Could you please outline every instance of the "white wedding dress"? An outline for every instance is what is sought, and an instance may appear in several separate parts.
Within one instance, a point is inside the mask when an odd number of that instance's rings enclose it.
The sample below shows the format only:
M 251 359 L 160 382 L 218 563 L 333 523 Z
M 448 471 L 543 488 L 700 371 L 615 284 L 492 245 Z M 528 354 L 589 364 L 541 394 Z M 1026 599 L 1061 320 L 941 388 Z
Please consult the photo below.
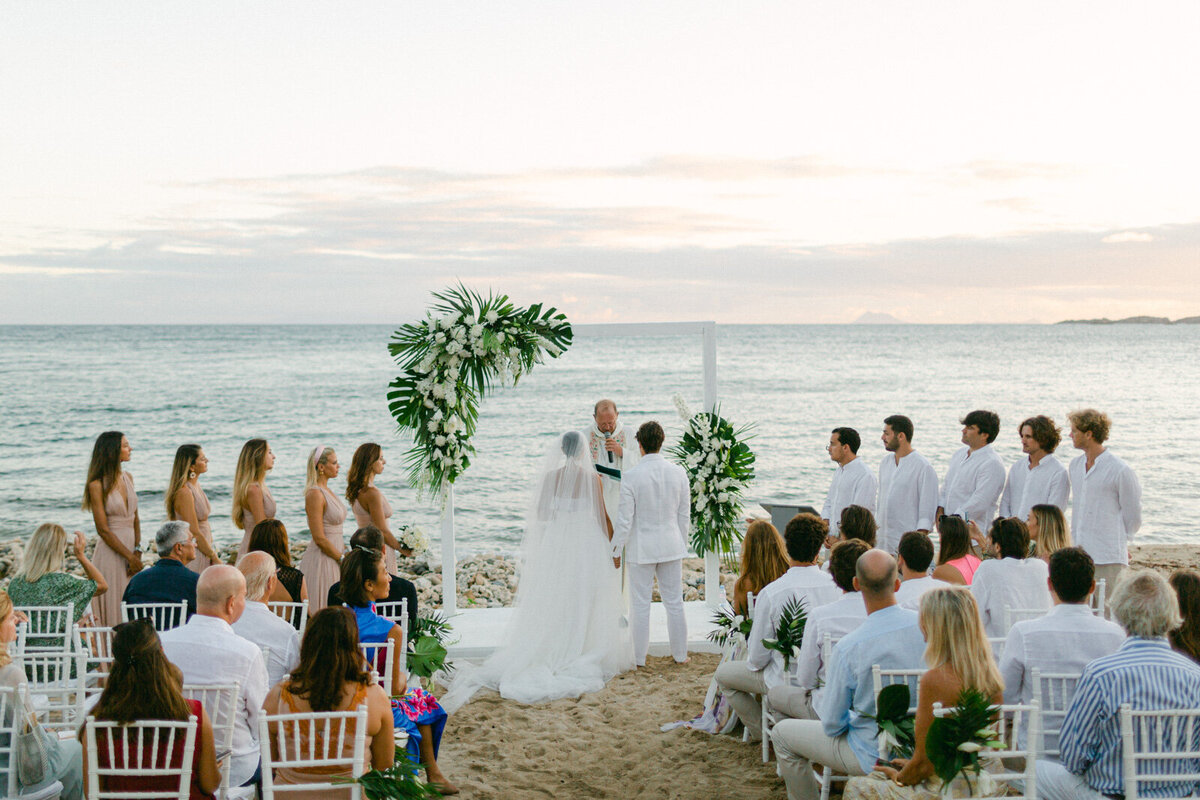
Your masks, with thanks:
M 600 690 L 614 675 L 633 668 L 633 651 L 620 588 L 620 573 L 611 558 L 599 481 L 579 433 L 571 432 L 556 438 L 540 473 L 529 509 L 522 546 L 520 578 L 514 613 L 499 647 L 479 668 L 461 663 L 441 704 L 449 713 L 463 705 L 481 688 L 492 688 L 505 698 L 530 705 Z

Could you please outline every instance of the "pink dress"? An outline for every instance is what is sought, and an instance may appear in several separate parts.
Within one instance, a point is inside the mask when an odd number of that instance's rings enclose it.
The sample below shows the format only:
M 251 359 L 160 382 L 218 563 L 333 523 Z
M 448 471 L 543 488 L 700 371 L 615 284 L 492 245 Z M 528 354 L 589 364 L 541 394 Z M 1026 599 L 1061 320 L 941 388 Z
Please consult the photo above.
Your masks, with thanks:
M 189 482 L 185 484 L 192 493 L 196 515 L 201 535 L 211 547 L 213 541 L 209 516 L 212 509 L 205 493 L 198 483 Z M 209 566 L 215 563 L 197 549 L 197 557 L 187 564 L 188 568 L 195 572 L 200 573 Z
M 97 626 L 110 627 L 121 622 L 121 600 L 130 579 L 126 572 L 127 562 L 100 537 L 93 556 L 93 563 L 105 577 L 109 587 L 107 592 L 94 598 L 92 602 L 93 614 L 97 617 Z M 135 547 L 134 521 L 138 508 L 138 501 L 132 477 L 122 470 L 119 480 L 123 482 L 126 494 L 125 499 L 115 485 L 104 501 L 109 530 L 129 551 Z
M 255 525 L 252 513 L 248 510 L 243 510 L 243 525 L 244 533 L 243 538 L 239 546 L 237 556 L 238 560 L 247 553 L 252 532 Z M 260 484 L 263 498 L 264 519 L 275 518 L 277 507 L 269 490 L 265 484 Z
M 964 556 L 944 562 L 949 566 L 952 566 L 958 570 L 963 577 L 966 584 L 969 585 L 973 582 L 973 576 L 981 563 L 981 559 L 971 554 L 966 554 Z
M 340 580 L 340 562 L 331 558 L 321 551 L 314 541 L 310 540 L 298 566 L 305 578 L 307 585 L 310 616 L 326 607 L 328 593 L 331 586 Z M 340 555 L 344 550 L 344 536 L 342 527 L 347 514 L 346 506 L 331 492 L 325 487 L 313 487 L 323 494 L 326 502 L 323 517 L 323 524 L 325 537 Z
M 370 515 L 357 498 L 352 505 L 352 510 L 359 529 L 373 522 Z M 396 551 L 384 544 L 385 563 L 388 574 L 396 574 Z M 393 513 L 393 509 L 381 491 L 380 498 L 383 504 L 385 521 L 390 519 Z

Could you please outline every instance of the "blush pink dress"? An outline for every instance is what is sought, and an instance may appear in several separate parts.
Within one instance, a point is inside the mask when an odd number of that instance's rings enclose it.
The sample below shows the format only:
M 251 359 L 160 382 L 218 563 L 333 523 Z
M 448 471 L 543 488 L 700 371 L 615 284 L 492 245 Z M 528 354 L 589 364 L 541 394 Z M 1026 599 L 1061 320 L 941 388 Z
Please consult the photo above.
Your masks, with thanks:
M 321 551 L 314 541 L 310 540 L 298 566 L 305 578 L 307 585 L 310 616 L 326 607 L 328 593 L 331 586 L 340 580 L 340 561 L 331 558 Z M 339 555 L 344 551 L 344 544 L 343 524 L 347 515 L 346 505 L 325 487 L 318 486 L 313 488 L 322 493 L 325 500 L 325 507 L 322 520 L 325 536 Z
M 352 505 L 352 509 L 358 529 L 372 523 L 370 515 L 357 498 Z M 384 544 L 385 563 L 388 574 L 396 574 L 396 551 Z M 393 509 L 381 491 L 380 496 L 383 504 L 385 521 L 390 519 L 393 513 Z
M 200 536 L 211 546 L 213 541 L 212 536 L 210 518 L 211 506 L 205 493 L 198 483 L 189 482 L 184 485 L 191 491 L 200 532 Z M 188 568 L 195 572 L 200 573 L 209 566 L 215 563 L 197 549 L 197 557 L 187 564 Z
M 252 532 L 255 525 L 252 513 L 248 510 L 243 510 L 243 524 L 244 534 L 237 553 L 238 560 L 247 553 Z M 260 484 L 263 497 L 263 503 L 265 519 L 271 519 L 276 517 L 277 506 L 269 490 L 265 484 Z
M 103 575 L 109 586 L 108 591 L 92 600 L 92 607 L 99 626 L 110 627 L 121 622 L 121 600 L 130 579 L 126 572 L 127 561 L 108 545 L 102 537 L 98 539 L 92 562 Z M 109 530 L 124 546 L 131 550 L 135 547 L 134 521 L 139 506 L 132 477 L 123 471 L 118 479 L 124 484 L 126 495 L 123 499 L 119 489 L 115 485 L 105 499 L 105 509 Z

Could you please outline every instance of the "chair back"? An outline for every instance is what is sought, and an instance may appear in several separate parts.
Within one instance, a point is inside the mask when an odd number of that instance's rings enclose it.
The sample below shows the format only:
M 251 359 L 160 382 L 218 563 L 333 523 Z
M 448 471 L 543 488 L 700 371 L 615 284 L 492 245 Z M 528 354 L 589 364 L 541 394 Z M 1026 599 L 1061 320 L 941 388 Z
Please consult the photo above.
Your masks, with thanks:
M 375 604 L 377 614 L 399 626 L 401 631 L 401 638 L 399 650 L 406 658 L 409 636 L 409 623 L 407 603 L 407 597 L 399 601 L 379 602 Z
M 107 677 L 114 659 L 112 649 L 113 631 L 111 627 L 74 626 L 72 633 L 74 644 L 74 652 L 82 657 L 86 665 L 85 690 L 93 694 L 103 691 Z
M 1002 619 L 1003 623 L 1003 628 L 1005 635 L 1010 631 L 1013 625 L 1019 622 L 1035 619 L 1043 617 L 1050 611 L 1049 607 L 1042 608 L 1026 607 L 1017 607 L 1011 606 L 1006 603 L 1004 607 Z
M 1038 703 L 1025 705 L 999 705 L 995 724 L 998 734 L 996 738 L 1003 743 L 1002 749 L 981 751 L 980 755 L 990 759 L 996 759 L 1001 771 L 988 771 L 988 777 L 996 786 L 996 792 L 989 794 L 956 795 L 953 787 L 943 787 L 944 797 L 968 796 L 973 800 L 1000 800 L 1019 796 L 1029 800 L 1037 800 L 1036 781 L 1036 747 L 1019 744 L 1018 731 L 1025 730 L 1027 734 L 1026 742 L 1037 742 L 1040 738 L 1040 714 Z M 934 702 L 933 711 L 935 718 L 952 715 L 955 709 Z M 1023 768 L 1019 771 L 1014 768 L 1018 765 Z
M 873 708 L 878 712 L 878 700 L 880 693 L 884 687 L 896 684 L 907 684 L 910 693 L 909 702 L 909 713 L 915 714 L 921 676 L 927 671 L 923 668 L 907 668 L 903 669 L 883 668 L 877 664 L 872 666 L 873 698 Z M 889 756 L 887 743 L 884 737 L 879 736 L 879 756 L 885 758 Z
M 1032 698 L 1040 704 L 1042 741 L 1033 743 L 1039 757 L 1058 758 L 1060 753 L 1059 746 L 1059 737 L 1067 708 L 1073 696 L 1081 674 L 1071 673 L 1044 672 L 1037 668 L 1031 670 L 1032 678 Z M 1022 744 L 1026 743 L 1022 735 Z
M 309 605 L 307 599 L 299 602 L 271 601 L 266 604 L 270 610 L 290 624 L 303 634 L 307 623 Z
M 1105 619 L 1109 618 L 1106 606 L 1106 579 L 1101 578 L 1096 581 L 1096 588 L 1089 601 L 1089 605 L 1094 615 L 1098 616 Z
M 0 686 L 0 776 L 4 776 L 0 783 L 0 787 L 6 787 L 4 797 L 18 797 L 17 740 L 21 721 L 24 716 L 24 698 L 26 694 L 26 684 L 21 684 L 16 687 Z
M 128 603 L 121 601 L 121 613 L 122 621 L 130 621 L 145 618 L 150 618 L 156 630 L 161 633 L 183 625 L 187 619 L 187 601 L 182 601 L 175 603 Z
M 215 751 L 219 760 L 223 759 L 221 770 L 221 794 L 228 792 L 232 759 L 226 755 L 232 753 L 235 724 L 237 719 L 237 710 L 240 703 L 240 684 L 235 682 L 230 684 L 183 684 L 182 691 L 185 698 L 199 701 L 209 718 L 212 727 Z
M 27 652 L 62 652 L 70 648 L 70 628 L 73 622 L 73 606 L 69 604 L 55 606 L 14 606 L 14 611 L 23 612 L 28 618 L 28 622 L 23 622 L 18 625 L 18 636 L 14 656 Z
M 1125 800 L 1136 800 L 1141 796 L 1157 797 L 1195 795 L 1200 779 L 1200 709 L 1134 711 L 1129 704 L 1122 704 L 1119 709 Z
M 746 618 L 752 620 L 754 615 L 755 592 L 747 591 L 747 611 Z
M 1000 636 L 998 637 L 987 637 L 988 640 L 991 647 L 994 660 L 998 663 L 1000 661 L 1006 640 L 1008 636 Z
M 44 652 L 40 653 L 27 653 L 20 657 L 19 662 L 24 668 L 32 701 L 43 727 L 49 731 L 74 730 L 81 723 L 85 696 L 85 684 L 86 662 L 80 654 L 59 652 L 55 653 Z
M 140 721 L 124 725 L 111 721 L 98 721 L 89 715 L 86 722 L 86 743 L 84 748 L 88 783 L 87 800 L 104 800 L 108 798 L 124 800 L 187 800 L 189 796 L 198 721 L 194 715 L 186 721 Z M 148 786 L 145 790 L 101 789 L 101 781 L 106 778 L 117 778 L 127 785 L 134 781 L 142 781 Z
M 394 663 L 395 664 L 394 642 L 389 640 L 382 643 L 360 642 L 359 647 L 378 681 L 388 696 L 392 695 Z
M 324 791 L 335 797 L 346 791 L 350 800 L 361 800 L 361 788 L 357 785 L 334 784 L 330 779 L 335 776 L 360 777 L 365 770 L 367 707 L 364 703 L 354 711 L 261 715 L 259 719 L 259 737 L 261 752 L 263 800 L 274 800 L 275 796 L 295 791 L 310 792 Z M 296 784 L 276 784 L 274 771 L 281 768 L 293 771 L 306 770 L 311 772 L 314 781 Z

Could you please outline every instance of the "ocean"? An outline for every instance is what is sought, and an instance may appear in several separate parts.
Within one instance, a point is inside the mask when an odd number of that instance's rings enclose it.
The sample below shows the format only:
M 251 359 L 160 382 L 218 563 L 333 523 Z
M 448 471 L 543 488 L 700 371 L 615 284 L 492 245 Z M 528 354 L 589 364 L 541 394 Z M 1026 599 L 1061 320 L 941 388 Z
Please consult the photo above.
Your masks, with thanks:
M 334 447 L 343 466 L 334 488 L 341 491 L 354 449 L 365 440 L 379 442 L 389 463 L 378 484 L 395 508 L 394 523 L 420 524 L 437 542 L 440 510 L 406 484 L 403 456 L 411 442 L 397 432 L 386 406 L 387 385 L 397 371 L 386 350 L 392 327 L 348 326 L 0 326 L 0 539 L 28 536 L 41 522 L 52 521 L 94 535 L 92 520 L 79 509 L 92 443 L 102 430 L 122 430 L 131 441 L 144 542 L 165 518 L 163 499 L 175 448 L 188 441 L 202 444 L 211 462 L 202 483 L 213 505 L 213 530 L 219 543 L 239 540 L 229 513 L 236 456 L 246 438 L 267 437 L 278 460 L 267 480 L 291 535 L 304 536 L 303 486 L 306 454 L 318 443 Z M 821 505 L 834 469 L 824 449 L 833 426 L 854 426 L 864 439 L 859 455 L 875 469 L 885 453 L 879 439 L 884 416 L 901 412 L 915 420 L 914 446 L 931 460 L 941 477 L 959 442 L 961 416 L 976 407 L 996 410 L 1002 421 L 996 448 L 1007 465 L 1021 456 L 1016 425 L 1027 416 L 1046 413 L 1065 426 L 1065 412 L 1092 405 L 1113 417 L 1110 448 L 1134 468 L 1143 486 L 1144 523 L 1136 542 L 1181 543 L 1199 541 L 1194 505 L 1200 494 L 1200 452 L 1183 433 L 1200 429 L 1200 326 L 1130 325 L 882 325 L 717 326 L 718 390 L 723 413 L 736 424 L 754 423 L 758 476 L 748 496 Z M 656 419 L 665 425 L 669 446 L 682 428 L 672 400 L 677 391 L 698 411 L 704 394 L 699 335 L 595 337 L 581 334 L 564 357 L 540 365 L 516 386 L 497 390 L 483 401 L 476 438 L 477 459 L 456 484 L 456 537 L 460 552 L 514 551 L 519 544 L 531 479 L 552 436 L 588 425 L 595 399 L 614 398 L 626 425 Z M 1056 456 L 1066 462 L 1075 455 L 1066 436 Z

